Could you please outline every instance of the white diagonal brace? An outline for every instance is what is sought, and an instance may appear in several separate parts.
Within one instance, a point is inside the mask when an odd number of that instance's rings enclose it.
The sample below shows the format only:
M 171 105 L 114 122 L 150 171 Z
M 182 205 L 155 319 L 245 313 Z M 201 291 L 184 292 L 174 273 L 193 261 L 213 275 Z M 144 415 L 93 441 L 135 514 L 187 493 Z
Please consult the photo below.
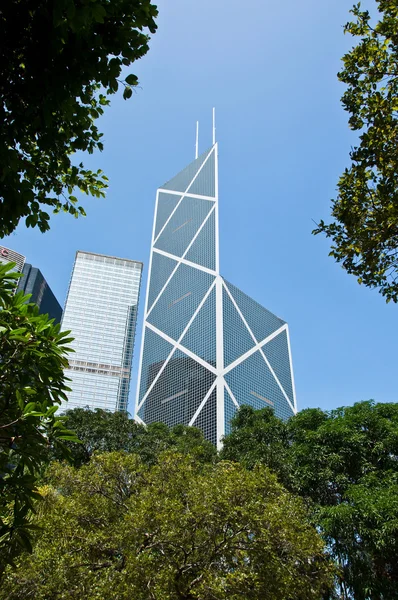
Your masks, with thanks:
M 290 372 L 292 384 L 293 397 L 295 410 L 295 413 L 297 413 L 297 403 L 295 385 L 293 369 L 292 356 L 291 351 L 290 340 L 289 329 L 287 325 L 287 330 L 286 330 L 288 349 L 289 356 Z
M 255 344 L 258 344 L 257 340 L 248 324 L 241 311 L 239 307 L 231 293 L 224 281 L 223 282 L 223 286 L 228 295 L 232 302 L 240 317 L 247 329 Z
M 146 314 L 146 320 L 158 301 L 177 269 L 180 265 L 198 236 L 202 229 L 213 212 L 216 207 L 213 207 L 208 214 L 202 223 L 194 236 L 182 256 L 183 257 L 177 257 L 171 254 L 170 257 L 177 261 L 177 264 L 170 275 L 163 287 L 154 301 Z M 158 250 L 153 248 L 152 251 Z M 197 266 L 195 263 L 195 269 Z
M 137 412 L 139 411 L 145 401 L 167 365 L 171 359 L 177 348 L 175 345 L 171 350 L 169 355 L 167 357 L 162 366 L 159 370 L 151 384 L 145 393 L 141 401 L 137 406 Z M 155 328 L 149 327 L 149 323 L 145 323 L 145 327 L 147 327 L 156 333 L 160 332 Z
M 144 422 L 138 415 L 137 413 L 134 418 L 134 420 L 138 422 L 139 424 L 144 425 L 146 424 Z
M 281 328 L 275 331 L 262 341 L 254 346 L 244 354 L 242 355 L 232 363 L 225 368 L 222 375 L 225 375 L 242 362 L 248 358 L 257 351 L 264 345 L 270 341 L 282 332 L 286 327 L 284 324 Z
M 210 196 L 195 194 L 187 192 L 186 193 L 185 191 L 184 196 L 192 198 L 199 199 L 207 200 L 215 202 L 216 200 L 215 196 Z M 183 193 L 177 191 L 165 189 L 163 188 L 159 188 L 159 192 L 163 193 L 164 194 L 177 195 L 179 196 Z
M 183 345 L 179 341 L 177 342 L 172 338 L 154 326 L 150 323 L 146 323 L 146 326 L 170 343 L 175 345 L 175 349 L 178 349 L 185 354 L 194 360 L 213 373 L 216 374 L 217 372 L 216 368 Z M 184 330 L 184 334 L 187 332 Z
M 293 412 L 294 413 L 296 412 L 293 405 L 292 405 L 291 401 L 285 391 L 274 371 L 261 347 L 261 348 L 259 348 L 260 353 L 262 356 L 268 367 L 274 378 L 285 398 Z M 265 343 L 263 346 L 266 345 Z
M 177 264 L 175 266 L 173 270 L 168 278 L 157 296 L 150 307 L 149 308 L 145 313 L 145 320 L 146 320 L 159 299 L 181 263 L 180 259 L 171 255 L 169 256 L 176 260 L 177 260 Z M 152 273 L 150 272 L 149 276 L 148 277 L 148 281 L 150 281 Z M 155 249 L 152 249 L 151 257 L 153 254 L 153 250 Z
M 262 356 L 273 376 L 277 384 L 286 400 L 294 413 L 296 412 L 289 398 L 279 380 L 271 366 L 262 349 L 263 346 L 277 336 L 272 334 L 266 338 L 262 342 L 258 343 L 255 337 L 243 315 L 236 302 L 225 283 L 223 283 L 224 287 L 228 294 L 236 309 L 238 313 L 256 344 L 254 351 L 259 350 Z M 278 334 L 285 330 L 287 331 L 287 324 L 285 323 L 281 328 L 277 330 Z M 235 365 L 240 364 L 242 357 L 238 359 L 228 367 L 229 371 L 231 366 Z M 247 357 L 254 353 L 251 348 L 245 355 L 247 359 Z
M 224 369 L 224 375 L 234 368 L 253 354 L 265 343 L 266 343 L 275 337 L 283 330 L 283 326 L 275 332 L 266 338 L 262 342 L 258 343 L 257 340 L 248 324 L 235 300 L 227 286 L 223 280 L 223 286 L 230 299 L 254 342 L 254 346 Z
M 215 280 L 213 282 L 202 299 L 177 341 L 177 342 L 171 338 L 166 334 L 148 322 L 143 325 L 147 327 L 174 346 L 174 347 L 159 371 L 143 397 L 139 405 L 137 410 L 139 410 L 171 358 L 177 348 L 182 350 L 184 353 L 193 358 L 208 369 L 215 373 L 217 372 L 213 367 L 198 357 L 187 349 L 181 346 L 180 343 L 198 313 L 206 301 L 215 285 Z
M 174 260 L 186 265 L 197 269 L 212 275 L 216 275 L 216 272 L 208 268 L 198 264 L 172 254 L 165 251 L 155 248 L 152 250 L 156 253 L 161 254 L 166 257 Z
M 138 410 L 139 396 L 141 384 L 141 378 L 143 358 L 143 354 L 145 338 L 145 324 L 144 324 L 141 343 L 138 374 L 134 413 L 136 419 Z M 156 219 L 158 207 L 158 203 L 159 191 L 157 191 L 156 198 L 154 216 L 152 231 L 151 247 L 153 246 L 154 236 L 155 238 Z M 147 280 L 146 291 L 145 303 L 144 310 L 144 322 L 148 306 L 150 283 L 150 276 Z M 149 261 L 149 274 L 151 274 L 152 266 L 153 253 L 151 250 Z
M 217 378 L 216 377 L 213 383 L 196 411 L 189 423 L 189 426 L 192 426 L 199 415 L 210 396 L 213 391 L 215 388 L 217 382 Z
M 153 243 L 154 245 L 162 233 L 179 206 L 183 200 L 185 196 L 203 168 L 213 151 L 212 149 L 198 170 L 195 174 L 184 193 L 182 193 L 180 200 L 179 200 L 171 213 L 161 229 L 156 237 L 156 238 Z
M 236 407 L 239 408 L 240 406 L 230 388 L 228 384 L 224 378 L 224 384 L 227 390 L 227 391 Z

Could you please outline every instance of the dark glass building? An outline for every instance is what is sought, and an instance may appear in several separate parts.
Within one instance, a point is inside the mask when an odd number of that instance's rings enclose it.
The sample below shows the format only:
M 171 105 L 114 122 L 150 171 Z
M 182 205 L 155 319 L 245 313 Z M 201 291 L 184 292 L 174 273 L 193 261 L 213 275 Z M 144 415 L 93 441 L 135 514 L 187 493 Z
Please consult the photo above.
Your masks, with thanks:
M 47 314 L 59 324 L 62 316 L 62 310 L 61 306 L 57 300 L 47 282 L 39 269 L 26 262 L 25 256 L 3 246 L 0 246 L 0 263 L 16 262 L 14 270 L 17 272 L 22 273 L 22 277 L 18 281 L 17 292 L 22 291 L 26 294 L 31 294 L 30 302 L 37 304 L 40 314 Z
M 18 284 L 17 291 L 22 291 L 26 294 L 31 294 L 30 302 L 36 303 L 41 314 L 47 314 L 58 323 L 60 323 L 62 315 L 62 309 L 60 305 L 40 270 L 28 263 L 25 263 L 22 270 L 22 276 L 19 280 Z

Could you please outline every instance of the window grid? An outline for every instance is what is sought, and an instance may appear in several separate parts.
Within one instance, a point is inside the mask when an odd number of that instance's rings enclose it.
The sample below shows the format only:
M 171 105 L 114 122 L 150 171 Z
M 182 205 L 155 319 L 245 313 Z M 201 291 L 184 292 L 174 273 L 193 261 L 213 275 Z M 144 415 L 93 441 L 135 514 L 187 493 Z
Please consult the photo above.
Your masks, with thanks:
M 293 413 L 285 397 L 279 387 L 274 377 L 265 362 L 259 350 L 246 359 L 225 375 L 225 379 L 231 390 L 239 405 L 246 404 L 250 405 L 256 409 L 265 408 L 271 404 L 260 398 L 264 398 L 273 403 L 272 407 L 276 415 L 284 420 L 291 417 Z
M 138 262 L 78 251 L 76 258 L 62 322 L 62 330 L 71 330 L 74 340 L 70 345 L 75 351 L 70 360 L 70 367 L 66 372 L 71 381 L 69 385 L 72 389 L 68 394 L 68 403 L 63 404 L 62 409 L 69 409 L 77 406 L 104 407 L 110 410 L 127 410 L 130 376 L 133 353 L 142 264 Z
M 225 435 L 228 435 L 231 431 L 231 421 L 234 416 L 236 412 L 237 408 L 235 404 L 232 400 L 226 388 L 224 390 L 224 404 L 225 426 Z
M 148 322 L 150 323 L 173 339 L 177 341 L 214 280 L 213 276 L 203 271 L 199 271 L 194 268 L 184 264 L 180 264 L 161 296 L 148 317 Z M 176 302 L 175 301 L 184 297 L 182 301 Z
M 294 399 L 289 355 L 287 335 L 286 329 L 262 347 L 264 353 L 289 399 L 294 405 Z
M 152 265 L 149 281 L 148 312 L 138 396 L 138 415 L 144 423 L 162 421 L 170 426 L 180 423 L 189 424 L 215 382 L 214 368 L 219 380 L 192 424 L 202 429 L 206 438 L 216 444 L 224 432 L 230 432 L 230 422 L 238 408 L 222 382 L 224 378 L 238 404 L 248 404 L 256 408 L 271 407 L 277 416 L 287 420 L 294 413 L 280 386 L 282 385 L 294 406 L 293 384 L 286 331 L 277 336 L 262 348 L 280 381 L 279 385 L 260 351 L 254 348 L 286 323 L 231 284 L 224 280 L 211 288 L 216 276 L 216 255 L 218 251 L 216 180 L 216 145 L 159 189 L 157 213 L 155 217 L 155 241 L 152 250 Z M 223 408 L 224 421 L 221 431 L 217 431 L 217 408 Z M 181 199 L 182 192 L 215 198 L 214 201 L 186 196 Z M 178 260 L 183 254 L 192 265 L 178 264 Z M 156 250 L 161 250 L 174 256 L 176 261 L 162 255 Z M 214 272 L 214 276 L 193 265 L 197 264 Z M 227 373 L 223 370 L 236 361 L 237 365 Z M 157 328 L 159 336 L 147 328 L 149 324 Z M 251 350 L 252 354 L 242 362 L 242 357 Z M 174 190 L 177 194 L 167 194 L 166 190 Z M 162 335 L 175 342 L 169 344 Z
M 212 149 L 211 147 L 210 149 L 206 151 L 194 161 L 180 172 L 174 178 L 170 180 L 162 186 L 161 185 L 162 189 L 167 189 L 182 192 L 186 192 L 189 185 L 196 174 Z
M 224 334 L 223 338 L 224 344 L 224 363 L 226 367 L 255 346 L 255 342 L 249 332 L 225 289 L 223 289 L 223 316 Z
M 145 423 L 150 423 L 160 421 L 165 423 L 171 427 L 179 423 L 188 425 L 214 381 L 215 375 L 179 350 L 176 350 L 164 368 L 144 402 L 142 414 Z M 150 364 L 148 371 L 148 382 L 153 381 L 163 365 L 163 362 Z
M 243 315 L 247 323 L 258 342 L 262 341 L 286 323 L 281 319 L 263 307 L 236 287 L 224 280 L 231 294 Z
M 211 201 L 193 198 L 185 196 L 163 231 L 155 243 L 154 247 L 181 258 L 206 217 L 215 204 Z

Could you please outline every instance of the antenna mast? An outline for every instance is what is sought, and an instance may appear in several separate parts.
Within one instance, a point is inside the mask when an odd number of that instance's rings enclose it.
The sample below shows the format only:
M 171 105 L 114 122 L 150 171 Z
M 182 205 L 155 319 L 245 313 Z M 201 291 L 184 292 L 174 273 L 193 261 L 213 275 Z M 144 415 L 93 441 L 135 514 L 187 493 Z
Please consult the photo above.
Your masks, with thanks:
M 215 134 L 216 130 L 215 125 L 215 108 L 214 106 L 212 110 L 213 118 L 213 146 L 215 143 L 216 139 Z
M 199 134 L 199 121 L 197 121 L 196 124 L 196 136 L 195 153 L 195 159 L 199 158 L 198 157 L 198 152 Z

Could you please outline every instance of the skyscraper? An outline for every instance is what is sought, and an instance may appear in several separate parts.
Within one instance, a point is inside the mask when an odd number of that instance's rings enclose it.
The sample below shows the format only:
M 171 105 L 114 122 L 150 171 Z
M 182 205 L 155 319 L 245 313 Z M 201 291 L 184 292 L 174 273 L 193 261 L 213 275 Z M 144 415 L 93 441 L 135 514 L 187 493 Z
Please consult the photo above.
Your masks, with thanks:
M 0 263 L 4 263 L 3 264 L 11 262 L 15 262 L 16 264 L 14 271 L 18 272 L 22 272 L 23 267 L 25 263 L 25 256 L 18 253 L 11 249 L 7 248 L 3 246 L 0 246 Z
M 285 419 L 297 412 L 288 329 L 287 324 L 222 277 L 219 268 L 218 205 L 218 146 L 214 141 L 213 146 L 157 191 L 138 383 L 136 402 L 136 419 L 144 423 L 162 421 L 170 426 L 180 423 L 201 427 L 207 439 L 219 444 L 223 436 L 229 432 L 231 418 L 240 404 L 249 404 L 255 408 L 272 407 L 276 415 Z
M 24 256 L 10 249 L 0 246 L 0 262 L 4 263 L 11 262 L 16 262 L 15 271 L 22 273 L 22 277 L 18 281 L 16 292 L 22 291 L 26 294 L 31 294 L 30 302 L 34 303 L 38 306 L 40 314 L 47 314 L 58 323 L 61 321 L 62 309 L 59 303 L 47 282 L 39 269 L 26 262 Z
M 68 402 L 62 405 L 63 410 L 79 407 L 99 408 L 115 411 L 126 411 L 127 409 L 140 286 L 142 270 L 142 263 L 136 261 L 87 252 L 77 251 L 62 321 L 62 330 L 72 330 L 71 336 L 75 338 L 71 345 L 75 352 L 69 356 L 69 368 L 65 373 L 72 380 L 68 385 L 73 389 L 68 395 Z
M 30 302 L 37 304 L 40 313 L 49 315 L 49 317 L 54 319 L 56 323 L 60 323 L 62 315 L 62 308 L 41 272 L 38 268 L 34 267 L 30 263 L 25 263 L 22 270 L 22 276 L 18 282 L 17 292 L 22 291 L 26 294 L 31 294 Z

